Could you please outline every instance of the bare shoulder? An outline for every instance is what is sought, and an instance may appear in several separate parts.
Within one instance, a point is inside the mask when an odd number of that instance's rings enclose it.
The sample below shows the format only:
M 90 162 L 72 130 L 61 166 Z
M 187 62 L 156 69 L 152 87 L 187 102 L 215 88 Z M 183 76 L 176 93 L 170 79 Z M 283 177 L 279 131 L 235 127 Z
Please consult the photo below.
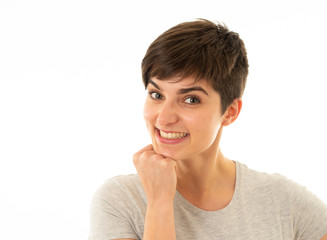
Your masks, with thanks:
M 327 240 L 327 233 L 325 236 L 320 239 L 321 240 Z

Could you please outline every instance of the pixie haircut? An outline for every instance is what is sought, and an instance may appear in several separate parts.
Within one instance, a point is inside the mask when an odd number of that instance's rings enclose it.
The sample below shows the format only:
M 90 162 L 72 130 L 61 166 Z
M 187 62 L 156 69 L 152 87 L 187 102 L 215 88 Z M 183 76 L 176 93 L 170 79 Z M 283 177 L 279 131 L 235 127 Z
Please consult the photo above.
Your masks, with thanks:
M 181 80 L 190 76 L 194 77 L 195 81 L 204 80 L 208 82 L 219 94 L 221 98 L 221 103 L 222 115 L 234 100 L 242 97 L 246 83 L 248 72 L 248 63 L 246 50 L 243 42 L 237 33 L 231 31 L 224 25 L 214 23 L 204 19 L 194 21 L 181 23 L 171 28 L 159 36 L 149 47 L 142 61 L 142 79 L 146 88 L 150 79 L 154 77 L 160 80 L 166 80 L 170 78 L 176 77 Z

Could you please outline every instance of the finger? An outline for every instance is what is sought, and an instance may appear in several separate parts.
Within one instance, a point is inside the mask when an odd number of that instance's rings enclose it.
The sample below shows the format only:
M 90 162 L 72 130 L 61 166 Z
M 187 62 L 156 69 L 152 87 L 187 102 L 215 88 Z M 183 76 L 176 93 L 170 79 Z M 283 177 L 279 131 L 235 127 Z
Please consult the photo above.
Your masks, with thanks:
M 176 161 L 173 161 L 174 166 L 175 168 L 176 176 L 178 176 L 178 170 L 177 166 Z
M 139 151 L 133 155 L 133 162 L 135 166 L 139 165 L 140 163 L 144 162 L 144 160 L 152 158 L 156 155 L 155 151 L 153 149 L 152 145 L 149 145 Z
M 140 150 L 133 155 L 135 156 L 140 155 L 142 153 L 146 151 L 153 150 L 153 148 L 152 144 L 150 144 Z
M 172 162 L 175 168 L 176 167 L 177 167 L 176 161 L 172 160 Z

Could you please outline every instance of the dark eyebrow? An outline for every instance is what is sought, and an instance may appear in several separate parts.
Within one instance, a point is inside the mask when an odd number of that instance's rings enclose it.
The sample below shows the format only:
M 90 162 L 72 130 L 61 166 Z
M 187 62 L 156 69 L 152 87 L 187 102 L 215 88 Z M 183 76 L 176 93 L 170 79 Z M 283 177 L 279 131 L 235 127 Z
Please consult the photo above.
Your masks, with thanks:
M 192 91 L 200 91 L 209 96 L 207 92 L 202 88 L 198 86 L 197 87 L 193 87 L 189 88 L 181 89 L 177 92 L 180 94 L 184 94 Z
M 194 91 L 200 91 L 209 96 L 209 94 L 202 88 L 198 86 L 194 87 L 181 89 L 178 91 L 178 94 L 183 94 L 188 93 Z M 160 90 L 160 88 L 156 83 L 149 79 L 148 83 L 153 85 L 153 86 L 159 90 Z
M 148 83 L 153 85 L 153 86 L 159 90 L 160 90 L 159 86 L 154 82 L 153 81 L 149 79 L 148 82 Z

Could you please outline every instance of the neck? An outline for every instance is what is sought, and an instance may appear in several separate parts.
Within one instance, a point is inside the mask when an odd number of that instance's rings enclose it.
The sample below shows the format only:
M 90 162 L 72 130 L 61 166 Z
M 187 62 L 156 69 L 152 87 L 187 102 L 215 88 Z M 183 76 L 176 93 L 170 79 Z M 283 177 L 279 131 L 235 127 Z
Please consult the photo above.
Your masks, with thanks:
M 177 187 L 178 192 L 184 196 L 188 201 L 200 208 L 208 210 L 221 209 L 229 203 L 233 195 L 235 184 L 235 166 L 234 162 L 224 157 L 219 147 L 219 145 L 221 134 L 221 129 L 214 143 L 207 151 L 191 159 L 177 161 L 177 174 L 178 178 Z

